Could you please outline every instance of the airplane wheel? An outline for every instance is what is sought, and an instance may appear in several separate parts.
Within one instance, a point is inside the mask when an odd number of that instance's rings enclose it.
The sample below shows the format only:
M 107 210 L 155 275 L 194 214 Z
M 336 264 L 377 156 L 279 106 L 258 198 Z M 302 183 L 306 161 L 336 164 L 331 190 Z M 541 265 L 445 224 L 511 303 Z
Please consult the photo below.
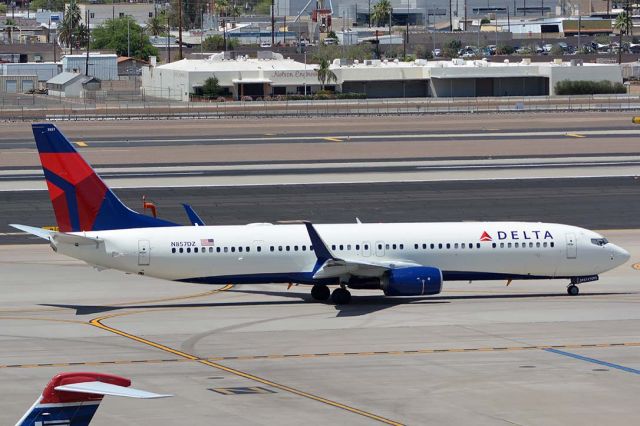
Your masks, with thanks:
M 320 301 L 325 301 L 329 299 L 330 295 L 330 291 L 328 287 L 325 285 L 317 284 L 312 287 L 311 291 L 311 295 L 313 299 Z
M 570 285 L 567 289 L 567 293 L 572 296 L 575 296 L 579 294 L 579 288 L 575 285 Z
M 347 304 L 349 303 L 351 298 L 351 294 L 348 290 L 341 288 L 336 288 L 331 295 L 332 301 L 337 305 L 342 305 Z

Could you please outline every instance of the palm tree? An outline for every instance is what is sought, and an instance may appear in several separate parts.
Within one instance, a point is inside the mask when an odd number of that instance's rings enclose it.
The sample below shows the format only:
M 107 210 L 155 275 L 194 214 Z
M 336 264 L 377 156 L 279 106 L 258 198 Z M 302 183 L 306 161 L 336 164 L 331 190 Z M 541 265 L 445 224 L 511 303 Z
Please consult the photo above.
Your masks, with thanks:
M 152 17 L 147 21 L 146 30 L 150 35 L 154 36 L 158 36 L 165 32 L 164 17 L 164 11 L 159 14 Z
M 73 40 L 76 35 L 76 30 L 81 19 L 81 15 L 79 7 L 76 0 L 71 0 L 66 9 L 59 33 L 60 40 L 71 49 L 71 55 L 73 52 Z
M 317 71 L 318 79 L 321 84 L 321 90 L 324 91 L 325 85 L 327 83 L 333 82 L 337 82 L 337 77 L 335 73 L 329 68 L 329 63 L 325 58 L 320 61 L 319 67 Z
M 388 18 L 391 12 L 391 5 L 390 0 L 381 0 L 374 5 L 371 16 L 371 20 L 375 21 L 377 26 L 379 26 L 381 22 L 384 23 L 388 22 Z
M 623 34 L 628 30 L 626 29 L 632 28 L 633 24 L 631 18 L 627 12 L 623 11 L 617 16 L 615 21 L 614 28 L 618 30 L 619 34 L 618 62 L 620 65 L 622 57 L 622 38 Z
M 11 45 L 12 41 L 12 34 L 13 30 L 16 25 L 16 24 L 15 20 L 9 18 L 5 20 L 5 26 L 4 28 L 8 35 L 9 42 Z

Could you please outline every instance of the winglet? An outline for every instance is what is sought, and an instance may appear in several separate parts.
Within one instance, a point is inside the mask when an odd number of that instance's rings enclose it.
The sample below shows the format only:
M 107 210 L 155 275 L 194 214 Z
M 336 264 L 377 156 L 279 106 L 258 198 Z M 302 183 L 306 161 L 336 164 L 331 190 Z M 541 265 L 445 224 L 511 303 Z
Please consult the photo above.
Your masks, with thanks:
M 331 259 L 336 259 L 336 257 L 332 254 L 327 246 L 319 235 L 314 227 L 311 222 L 305 221 L 304 222 L 312 244 L 314 252 L 319 260 L 324 261 Z
M 104 395 L 111 395 L 138 398 L 158 398 L 170 396 L 152 393 L 130 388 L 131 381 L 126 378 L 113 375 L 89 372 L 70 372 L 58 374 L 52 378 L 46 386 L 42 394 L 33 405 L 18 422 L 16 426 L 34 426 L 48 424 L 55 425 L 71 424 L 80 426 L 89 425 L 101 402 Z
M 200 218 L 190 205 L 184 203 L 182 204 L 191 223 L 195 226 L 205 226 L 205 225 L 204 221 Z

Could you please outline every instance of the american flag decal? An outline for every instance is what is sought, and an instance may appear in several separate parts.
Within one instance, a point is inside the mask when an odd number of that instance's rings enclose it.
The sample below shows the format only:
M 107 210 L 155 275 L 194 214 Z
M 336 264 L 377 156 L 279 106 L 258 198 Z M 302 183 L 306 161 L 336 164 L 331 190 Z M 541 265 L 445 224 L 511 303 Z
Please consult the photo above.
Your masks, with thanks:
M 200 242 L 202 246 L 214 246 L 214 239 L 210 238 L 208 239 L 201 239 Z

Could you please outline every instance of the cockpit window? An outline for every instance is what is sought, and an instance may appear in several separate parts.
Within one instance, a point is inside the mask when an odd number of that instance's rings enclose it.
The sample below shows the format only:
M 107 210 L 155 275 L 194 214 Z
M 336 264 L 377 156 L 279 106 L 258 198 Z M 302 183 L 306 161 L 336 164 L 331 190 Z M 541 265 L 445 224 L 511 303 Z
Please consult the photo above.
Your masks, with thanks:
M 592 239 L 591 240 L 592 244 L 599 246 L 603 246 L 607 244 L 608 242 L 609 241 L 605 238 L 594 238 Z

